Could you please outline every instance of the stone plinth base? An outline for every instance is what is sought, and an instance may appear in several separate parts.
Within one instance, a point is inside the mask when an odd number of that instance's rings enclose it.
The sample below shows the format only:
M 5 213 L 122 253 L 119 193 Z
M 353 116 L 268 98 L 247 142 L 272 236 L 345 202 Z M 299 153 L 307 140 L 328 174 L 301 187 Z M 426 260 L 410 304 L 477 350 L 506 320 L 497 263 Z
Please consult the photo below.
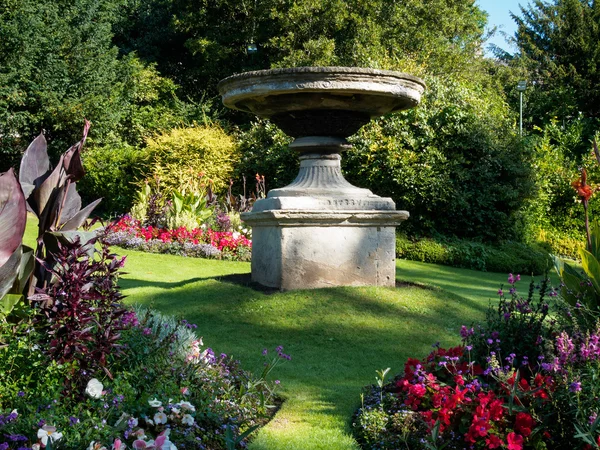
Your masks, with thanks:
M 349 211 L 269 210 L 242 214 L 242 219 L 252 227 L 253 237 L 252 264 L 252 280 L 263 285 L 284 290 L 317 288 L 336 286 L 359 286 L 364 285 L 395 286 L 395 227 L 408 218 L 409 214 L 405 211 Z

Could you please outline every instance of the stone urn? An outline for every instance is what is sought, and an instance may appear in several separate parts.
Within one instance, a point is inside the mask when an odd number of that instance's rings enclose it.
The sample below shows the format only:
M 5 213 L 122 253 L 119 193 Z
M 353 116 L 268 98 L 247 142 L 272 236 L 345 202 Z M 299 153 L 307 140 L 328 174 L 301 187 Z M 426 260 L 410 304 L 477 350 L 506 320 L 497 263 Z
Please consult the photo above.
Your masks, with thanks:
M 395 286 L 395 227 L 410 216 L 407 211 L 396 211 L 394 201 L 373 194 L 370 190 L 356 187 L 345 180 L 341 171 L 341 153 L 352 147 L 346 139 L 373 118 L 417 106 L 425 87 L 422 79 L 399 72 L 347 67 L 301 67 L 241 73 L 222 80 L 218 86 L 224 105 L 230 108 L 245 111 L 270 120 L 295 139 L 289 146 L 299 153 L 300 173 L 290 185 L 269 191 L 267 198 L 256 201 L 251 212 L 242 214 L 242 219 L 253 229 L 252 280 L 266 286 L 288 290 L 350 285 Z

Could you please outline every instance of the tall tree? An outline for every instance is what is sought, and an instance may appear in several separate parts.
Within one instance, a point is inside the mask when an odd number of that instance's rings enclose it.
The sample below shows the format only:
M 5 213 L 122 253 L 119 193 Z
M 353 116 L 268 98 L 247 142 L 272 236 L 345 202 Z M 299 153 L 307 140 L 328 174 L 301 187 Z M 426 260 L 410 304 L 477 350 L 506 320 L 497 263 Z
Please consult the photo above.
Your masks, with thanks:
M 175 97 L 176 86 L 171 80 L 160 77 L 154 66 L 143 63 L 132 54 L 121 58 L 113 41 L 113 28 L 123 0 L 0 0 L 0 171 L 17 165 L 20 155 L 32 137 L 44 130 L 50 145 L 50 152 L 55 155 L 65 150 L 73 142 L 79 139 L 85 118 L 92 122 L 90 141 L 96 144 L 121 141 L 136 145 L 152 130 L 176 125 L 185 107 Z
M 535 123 L 540 124 L 556 118 L 562 121 L 582 115 L 593 120 L 600 118 L 600 2 L 593 0 L 555 0 L 550 2 L 535 0 L 526 7 L 521 7 L 521 17 L 512 15 L 518 26 L 516 41 L 519 51 L 515 64 L 524 66 L 528 70 L 533 89 L 529 92 L 531 113 Z
M 117 28 L 116 44 L 125 51 L 135 50 L 144 59 L 158 63 L 158 69 L 181 85 L 186 95 L 200 98 L 206 88 L 215 96 L 217 81 L 235 72 L 274 67 L 308 65 L 353 65 L 380 68 L 399 68 L 406 59 L 426 66 L 431 73 L 467 73 L 480 46 L 486 17 L 473 0 L 410 0 L 399 2 L 383 0 L 128 0 L 121 15 L 123 21 Z M 257 45 L 257 52 L 248 51 L 248 45 Z

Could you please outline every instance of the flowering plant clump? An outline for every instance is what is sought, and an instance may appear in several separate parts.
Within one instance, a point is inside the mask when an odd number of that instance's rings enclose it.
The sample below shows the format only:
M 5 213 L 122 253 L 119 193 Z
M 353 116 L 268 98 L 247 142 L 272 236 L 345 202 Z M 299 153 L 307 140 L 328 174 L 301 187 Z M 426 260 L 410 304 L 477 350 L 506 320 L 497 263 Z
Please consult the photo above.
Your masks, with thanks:
M 262 374 L 255 376 L 239 367 L 238 362 L 225 354 L 216 355 L 196 333 L 197 325 L 148 310 L 133 310 L 124 306 L 117 284 L 118 275 L 125 260 L 109 253 L 107 245 L 101 245 L 94 259 L 86 253 L 95 247 L 77 242 L 61 245 L 53 257 L 56 263 L 52 269 L 56 281 L 36 294 L 32 307 L 25 310 L 26 315 L 0 321 L 0 414 L 0 450 L 51 449 L 56 448 L 101 450 L 130 448 L 145 449 L 226 449 L 243 447 L 248 434 L 268 420 L 279 402 L 275 395 L 280 381 L 268 381 L 267 376 L 275 365 L 290 358 L 278 347 L 275 359 L 266 364 Z
M 249 231 L 216 231 L 206 227 L 189 230 L 183 227 L 175 229 L 169 229 L 150 226 L 143 226 L 140 221 L 124 215 L 121 219 L 108 225 L 104 231 L 103 240 L 109 244 L 151 252 L 179 254 L 185 256 L 194 256 L 244 260 L 249 260 L 252 244 L 249 238 Z
M 379 385 L 368 388 L 361 407 L 354 416 L 353 429 L 358 441 L 366 448 L 388 449 L 407 448 L 450 449 L 507 449 L 511 450 L 565 448 L 600 449 L 600 436 L 597 400 L 600 396 L 600 387 L 594 382 L 600 374 L 600 325 L 595 330 L 570 332 L 557 329 L 556 322 L 549 318 L 545 296 L 555 291 L 539 285 L 540 301 L 531 301 L 536 285 L 530 285 L 530 295 L 524 299 L 517 295 L 516 285 L 520 277 L 509 275 L 510 300 L 502 294 L 499 308 L 491 308 L 483 324 L 461 328 L 462 345 L 444 350 L 436 344 L 434 351 L 422 360 L 409 358 L 402 373 L 386 384 L 378 378 Z
M 278 403 L 276 392 L 280 381 L 267 381 L 266 377 L 276 365 L 291 358 L 280 348 L 276 349 L 276 356 L 266 364 L 262 374 L 257 377 L 241 369 L 236 361 L 224 354 L 216 355 L 195 333 L 196 326 L 184 320 L 179 321 L 149 310 L 137 310 L 128 318 L 131 327 L 123 330 L 124 355 L 110 365 L 112 379 L 100 370 L 93 373 L 80 370 L 81 392 L 64 392 L 60 378 L 66 373 L 71 374 L 74 366 L 52 364 L 42 352 L 38 354 L 47 368 L 33 375 L 13 369 L 0 374 L 0 449 L 17 449 L 64 448 L 97 450 L 122 448 L 147 449 L 214 449 L 239 448 L 247 434 L 267 421 Z M 33 342 L 25 340 L 18 346 L 24 355 L 37 351 L 32 348 L 43 343 L 43 338 L 37 335 Z M 6 363 L 5 352 L 0 352 L 0 363 Z M 33 365 L 42 368 L 34 359 Z M 17 351 L 8 350 L 13 356 Z

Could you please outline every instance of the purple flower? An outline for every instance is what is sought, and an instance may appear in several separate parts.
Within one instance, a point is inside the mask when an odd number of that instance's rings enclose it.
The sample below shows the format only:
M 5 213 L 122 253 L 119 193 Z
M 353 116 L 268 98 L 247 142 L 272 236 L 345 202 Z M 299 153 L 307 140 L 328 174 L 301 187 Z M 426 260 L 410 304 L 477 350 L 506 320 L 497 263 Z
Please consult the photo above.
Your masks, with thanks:
M 152 332 L 153 331 L 149 328 L 144 328 L 143 331 L 143 335 L 147 335 L 146 336 L 151 334 Z
M 464 326 L 461 326 L 460 334 L 463 339 L 465 339 L 470 336 L 474 334 L 474 330 L 473 328 L 467 329 L 467 327 L 463 325 Z
M 19 391 L 17 394 L 18 397 L 23 397 L 25 396 L 25 392 L 23 391 Z
M 71 426 L 75 425 L 75 424 L 79 423 L 79 419 L 76 417 L 72 416 L 69 418 L 69 422 Z
M 262 352 L 263 357 L 264 356 L 267 356 L 268 352 L 267 348 L 264 348 Z
M 580 382 L 572 382 L 569 387 L 569 390 L 572 392 L 578 392 L 582 390 Z

